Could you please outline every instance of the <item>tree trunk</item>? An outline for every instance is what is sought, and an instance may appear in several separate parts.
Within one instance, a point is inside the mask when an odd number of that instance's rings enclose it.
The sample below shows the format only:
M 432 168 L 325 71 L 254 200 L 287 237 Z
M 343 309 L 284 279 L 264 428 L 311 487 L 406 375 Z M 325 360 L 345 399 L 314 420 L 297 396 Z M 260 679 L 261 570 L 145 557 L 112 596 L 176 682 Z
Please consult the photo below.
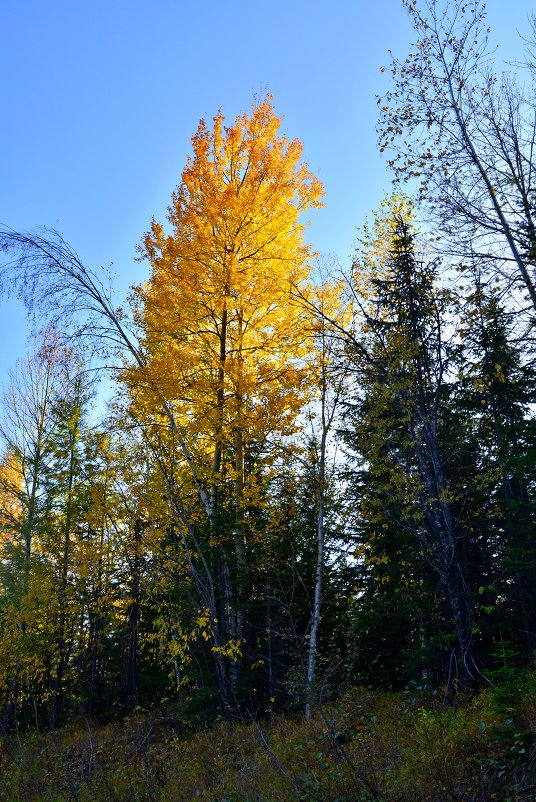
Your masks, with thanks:
M 66 651 L 65 632 L 67 609 L 67 595 L 68 573 L 70 557 L 71 531 L 75 459 L 75 446 L 76 434 L 73 430 L 70 434 L 69 474 L 68 478 L 63 550 L 61 564 L 59 595 L 59 616 L 57 642 L 58 663 L 53 683 L 53 692 L 51 716 L 51 728 L 54 729 L 58 724 L 62 716 L 63 700 L 63 676 L 67 658 Z
M 126 686 L 128 703 L 131 708 L 135 708 L 139 700 L 139 608 L 141 577 L 141 539 L 143 527 L 143 523 L 138 516 L 134 522 L 133 539 L 133 552 L 131 564 L 130 591 L 130 600 L 128 608 L 128 636 L 127 659 L 127 678 Z

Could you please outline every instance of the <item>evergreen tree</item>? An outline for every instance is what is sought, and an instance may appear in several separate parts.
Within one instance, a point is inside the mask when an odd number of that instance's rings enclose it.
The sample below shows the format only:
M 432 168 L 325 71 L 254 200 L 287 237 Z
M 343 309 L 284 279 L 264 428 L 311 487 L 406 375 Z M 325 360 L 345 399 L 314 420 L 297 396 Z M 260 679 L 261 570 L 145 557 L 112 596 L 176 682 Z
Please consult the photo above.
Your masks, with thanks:
M 477 577 L 481 607 L 486 611 L 488 650 L 492 650 L 495 638 L 512 639 L 529 660 L 535 645 L 536 622 L 533 589 L 536 583 L 536 553 L 533 534 L 536 526 L 534 499 L 536 467 L 536 429 L 531 407 L 535 400 L 536 376 L 532 363 L 527 358 L 516 339 L 514 316 L 502 307 L 498 292 L 485 288 L 477 271 L 473 290 L 468 296 L 461 325 L 462 343 L 459 348 L 459 392 L 456 402 L 470 423 L 466 431 L 467 445 L 466 450 L 467 464 L 473 464 L 480 480 L 480 492 L 473 510 L 471 526 L 483 543 L 485 559 Z
M 414 570 L 421 564 L 433 569 L 454 626 L 456 645 L 452 654 L 467 682 L 476 683 L 479 672 L 473 639 L 473 602 L 464 553 L 468 535 L 463 518 L 463 492 L 453 479 L 452 464 L 456 457 L 455 447 L 449 440 L 449 412 L 452 390 L 449 380 L 449 348 L 444 336 L 450 298 L 436 286 L 437 265 L 419 260 L 415 252 L 415 237 L 407 220 L 396 216 L 391 222 L 391 241 L 386 261 L 371 273 L 368 285 L 369 300 L 363 308 L 364 321 L 362 337 L 349 338 L 348 346 L 352 353 L 360 387 L 359 396 L 348 416 L 351 423 L 346 439 L 360 456 L 366 469 L 365 495 L 367 502 L 363 511 L 368 518 L 369 560 L 379 565 L 400 555 L 400 548 L 393 548 L 393 536 L 402 548 L 412 540 L 410 568 L 400 573 L 399 580 L 414 582 L 413 596 L 420 598 L 423 586 Z M 406 624 L 416 630 L 417 622 L 410 619 Z M 432 590 L 427 580 L 423 587 Z

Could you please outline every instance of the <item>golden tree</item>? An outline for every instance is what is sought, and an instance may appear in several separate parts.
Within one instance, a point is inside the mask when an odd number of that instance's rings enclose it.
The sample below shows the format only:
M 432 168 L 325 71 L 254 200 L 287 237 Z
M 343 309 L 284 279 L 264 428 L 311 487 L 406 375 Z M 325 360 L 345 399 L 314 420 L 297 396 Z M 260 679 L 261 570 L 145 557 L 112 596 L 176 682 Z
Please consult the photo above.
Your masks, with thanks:
M 290 301 L 292 288 L 307 278 L 310 249 L 303 243 L 303 225 L 298 222 L 299 213 L 320 204 L 322 186 L 299 161 L 303 145 L 277 134 L 280 124 L 268 99 L 254 106 L 251 115 L 241 114 L 232 127 L 224 127 L 222 113 L 215 117 L 211 131 L 203 120 L 192 140 L 194 154 L 188 161 L 168 213 L 174 231 L 168 236 L 161 225 L 154 221 L 141 249 L 153 266 L 151 281 L 138 291 L 146 346 L 150 355 L 149 384 L 158 386 L 164 397 L 173 403 L 176 420 L 185 422 L 212 455 L 211 480 L 221 469 L 225 442 L 244 436 L 266 426 L 267 420 L 281 432 L 292 419 L 300 402 L 296 394 L 302 380 L 300 312 Z
M 135 292 L 138 319 L 143 332 L 144 364 L 129 371 L 128 380 L 137 417 L 168 420 L 179 448 L 173 452 L 175 478 L 183 465 L 184 475 L 193 478 L 213 545 L 222 547 L 224 587 L 228 642 L 240 642 L 243 637 L 243 617 L 247 578 L 247 544 L 252 531 L 248 517 L 256 503 L 260 468 L 275 458 L 274 443 L 295 431 L 297 416 L 306 399 L 307 368 L 305 357 L 308 348 L 303 331 L 303 307 L 293 301 L 296 289 L 307 279 L 312 252 L 304 240 L 301 213 L 321 205 L 323 187 L 301 160 L 302 143 L 279 134 L 281 121 L 274 113 L 270 97 L 253 104 L 250 114 L 241 113 L 233 124 L 225 127 L 222 113 L 216 115 L 210 128 L 203 119 L 191 141 L 193 148 L 168 211 L 170 234 L 154 219 L 140 249 L 152 266 L 152 278 Z M 224 507 L 227 525 L 221 524 Z

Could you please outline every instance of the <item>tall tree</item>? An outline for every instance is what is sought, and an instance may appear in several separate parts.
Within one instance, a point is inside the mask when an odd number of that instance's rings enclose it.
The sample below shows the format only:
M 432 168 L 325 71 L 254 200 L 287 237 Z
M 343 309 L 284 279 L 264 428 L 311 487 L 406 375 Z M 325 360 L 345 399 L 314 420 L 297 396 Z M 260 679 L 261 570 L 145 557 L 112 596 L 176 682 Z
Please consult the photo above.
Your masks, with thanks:
M 55 403 L 52 412 L 55 425 L 50 462 L 45 478 L 47 493 L 47 511 L 46 530 L 42 534 L 44 540 L 44 556 L 51 564 L 54 574 L 54 600 L 51 599 L 51 618 L 54 618 L 55 630 L 50 682 L 52 689 L 50 724 L 53 728 L 61 721 L 65 702 L 65 678 L 74 646 L 76 625 L 80 610 L 76 597 L 73 576 L 76 566 L 76 553 L 80 536 L 85 528 L 90 497 L 88 484 L 83 474 L 84 442 L 86 433 L 85 419 L 89 397 L 83 378 L 80 364 L 74 355 L 70 355 L 65 392 Z
M 535 633 L 533 594 L 530 589 L 536 581 L 533 537 L 535 508 L 534 501 L 535 428 L 531 405 L 535 400 L 536 382 L 533 363 L 528 359 L 515 335 L 515 315 L 503 308 L 499 292 L 486 286 L 475 268 L 473 289 L 466 299 L 460 327 L 463 339 L 459 347 L 459 389 L 456 402 L 470 424 L 465 430 L 467 449 L 473 451 L 474 457 L 468 456 L 467 467 L 472 460 L 478 467 L 482 496 L 474 509 L 472 525 L 488 543 L 488 560 L 479 580 L 482 600 L 490 612 L 488 637 L 496 637 L 500 629 L 502 637 L 515 640 L 519 649 L 527 656 L 533 652 Z
M 208 561 L 199 550 L 202 527 L 196 522 L 196 560 L 210 588 L 208 609 L 215 631 L 226 622 L 226 642 L 247 647 L 246 618 L 249 576 L 250 520 L 256 501 L 260 466 L 274 460 L 275 439 L 290 435 L 296 427 L 296 417 L 305 400 L 305 377 L 301 306 L 292 301 L 292 290 L 308 277 L 310 249 L 304 242 L 300 214 L 319 205 L 323 187 L 300 161 L 302 145 L 279 134 L 280 120 L 275 114 L 269 98 L 254 104 L 250 115 L 242 114 L 227 128 L 220 112 L 210 129 L 203 120 L 192 140 L 193 153 L 185 168 L 168 213 L 172 234 L 154 221 L 141 249 L 152 265 L 151 281 L 137 289 L 138 313 L 147 358 L 144 367 L 131 370 L 128 377 L 139 418 L 148 420 L 142 407 L 153 408 L 155 387 L 172 413 L 177 431 L 188 445 L 188 458 L 171 449 L 177 475 L 186 469 L 197 490 L 206 518 L 206 540 L 220 548 L 221 561 L 216 567 L 217 577 L 212 576 Z M 222 635 L 218 631 L 216 649 L 222 649 Z
M 322 275 L 321 285 L 302 299 L 309 310 L 313 312 L 311 329 L 314 388 L 309 416 L 312 430 L 310 441 L 310 462 L 309 469 L 313 474 L 316 541 L 316 554 L 312 611 L 309 632 L 306 678 L 307 688 L 306 717 L 310 719 L 315 696 L 314 689 L 319 644 L 318 640 L 323 607 L 327 545 L 326 540 L 326 520 L 329 510 L 329 486 L 332 472 L 330 464 L 336 451 L 333 440 L 333 429 L 339 415 L 345 379 L 346 361 L 338 339 L 334 334 L 330 321 L 337 321 L 340 327 L 345 324 L 346 310 L 341 298 L 343 286 L 340 281 L 329 280 L 328 275 Z
M 424 558 L 435 571 L 449 605 L 457 637 L 460 664 L 468 681 L 476 681 L 478 669 L 473 639 L 473 605 L 462 548 L 467 534 L 464 527 L 462 498 L 450 474 L 450 449 L 446 435 L 449 388 L 448 379 L 449 358 L 443 334 L 449 298 L 436 287 L 436 265 L 419 260 L 415 252 L 414 235 L 408 221 L 396 216 L 391 222 L 391 247 L 386 263 L 375 266 L 369 274 L 366 302 L 356 298 L 363 312 L 363 334 L 357 337 L 349 337 L 348 343 L 359 378 L 362 396 L 352 414 L 354 443 L 368 466 L 370 491 L 378 506 L 407 532 L 412 534 L 420 559 Z

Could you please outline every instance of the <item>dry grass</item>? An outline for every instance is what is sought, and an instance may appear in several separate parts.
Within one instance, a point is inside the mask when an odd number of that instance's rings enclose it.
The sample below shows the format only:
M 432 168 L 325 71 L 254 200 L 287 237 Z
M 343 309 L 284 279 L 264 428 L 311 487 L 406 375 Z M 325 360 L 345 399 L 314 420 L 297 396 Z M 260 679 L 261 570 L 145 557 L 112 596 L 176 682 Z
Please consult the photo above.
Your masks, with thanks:
M 489 691 L 472 700 L 458 700 L 455 709 L 443 706 L 437 697 L 403 694 L 375 694 L 357 689 L 344 695 L 335 706 L 317 712 L 312 721 L 276 716 L 270 722 L 242 724 L 219 723 L 188 738 L 179 737 L 180 723 L 173 709 L 133 715 L 123 725 L 94 726 L 82 720 L 60 731 L 42 736 L 32 734 L 4 739 L 0 753 L 0 799 L 9 802 L 55 802 L 66 800 L 81 802 L 260 802 L 284 802 L 288 800 L 320 800 L 324 802 L 349 802 L 371 800 L 388 802 L 532 802 L 536 797 L 536 757 L 532 738 L 536 732 L 536 707 L 530 698 L 518 700 L 518 716 L 506 721 Z

